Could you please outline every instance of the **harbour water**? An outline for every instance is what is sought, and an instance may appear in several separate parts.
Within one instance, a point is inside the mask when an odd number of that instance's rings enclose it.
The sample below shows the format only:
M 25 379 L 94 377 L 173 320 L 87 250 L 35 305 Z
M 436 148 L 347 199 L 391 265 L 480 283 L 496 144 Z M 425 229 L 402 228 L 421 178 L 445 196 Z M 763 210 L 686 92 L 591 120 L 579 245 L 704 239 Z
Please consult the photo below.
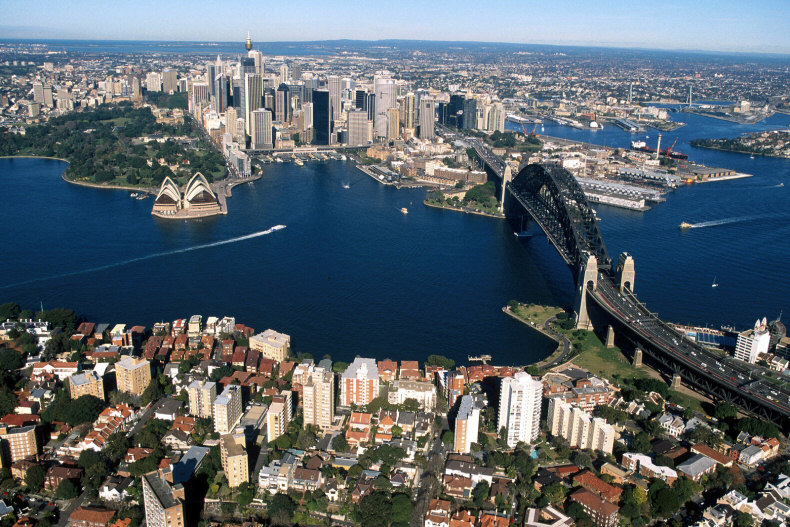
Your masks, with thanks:
M 150 217 L 150 200 L 133 200 L 127 192 L 77 187 L 60 180 L 66 164 L 48 159 L 0 159 L 0 178 L 6 193 L 0 215 L 6 254 L 0 265 L 0 301 L 15 301 L 27 307 L 70 307 L 94 321 L 149 325 L 194 314 L 230 316 L 261 331 L 269 327 L 291 334 L 295 350 L 347 361 L 356 355 L 405 359 L 440 353 L 465 363 L 467 355 L 492 354 L 496 363 L 528 364 L 549 354 L 555 344 L 501 313 L 500 308 L 511 299 L 571 306 L 573 298 L 572 275 L 543 237 L 516 238 L 504 221 L 423 207 L 424 189 L 396 189 L 380 185 L 345 162 L 267 165 L 261 180 L 234 188 L 227 216 L 188 222 L 170 222 Z M 788 237 L 790 224 L 790 161 L 689 148 L 691 138 L 733 136 L 752 129 L 787 128 L 790 117 L 778 115 L 756 126 L 747 127 L 691 115 L 676 114 L 690 125 L 665 135 L 693 160 L 755 174 L 753 178 L 682 187 L 669 195 L 666 202 L 643 214 L 597 205 L 603 235 L 612 257 L 627 249 L 634 257 L 637 265 L 636 292 L 654 310 L 671 321 L 716 326 L 723 323 L 746 327 L 758 316 L 776 317 L 790 298 Z M 613 146 L 627 146 L 633 136 L 613 126 L 594 132 L 545 123 L 545 133 Z M 676 226 L 682 221 L 709 225 L 681 232 Z M 276 224 L 288 225 L 284 230 L 258 235 Z M 714 275 L 720 285 L 712 289 Z

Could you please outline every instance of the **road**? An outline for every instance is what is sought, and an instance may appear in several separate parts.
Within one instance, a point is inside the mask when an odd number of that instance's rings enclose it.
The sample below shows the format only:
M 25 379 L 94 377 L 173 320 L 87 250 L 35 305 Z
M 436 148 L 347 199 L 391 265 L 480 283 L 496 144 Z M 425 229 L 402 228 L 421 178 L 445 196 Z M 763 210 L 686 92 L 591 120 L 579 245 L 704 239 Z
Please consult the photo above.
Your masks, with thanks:
M 566 362 L 570 359 L 570 355 L 572 350 L 571 343 L 564 335 L 557 332 L 551 327 L 551 323 L 556 322 L 557 316 L 553 316 L 544 323 L 544 330 L 548 333 L 555 336 L 556 338 L 560 339 L 563 350 L 560 355 L 545 365 L 545 369 L 549 369 Z
M 426 468 L 421 475 L 411 522 L 409 527 L 421 527 L 423 524 L 423 520 L 428 510 L 432 498 L 437 495 L 437 491 L 440 484 L 440 474 L 445 462 L 445 455 L 444 446 L 441 440 L 442 433 L 448 429 L 448 423 L 446 417 L 443 417 L 443 421 L 441 429 L 437 432 L 431 449 L 428 458 Z
M 153 403 L 149 403 L 148 407 L 144 409 L 142 415 L 127 433 L 127 437 L 132 437 L 139 431 L 144 427 L 147 422 L 152 416 L 155 411 L 161 406 L 163 399 L 161 399 Z

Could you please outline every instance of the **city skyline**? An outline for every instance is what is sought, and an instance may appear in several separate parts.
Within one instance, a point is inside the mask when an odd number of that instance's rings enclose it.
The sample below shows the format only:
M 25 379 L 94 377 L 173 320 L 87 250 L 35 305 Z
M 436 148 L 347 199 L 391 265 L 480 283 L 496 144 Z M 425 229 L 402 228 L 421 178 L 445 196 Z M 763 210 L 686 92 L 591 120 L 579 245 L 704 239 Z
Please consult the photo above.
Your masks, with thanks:
M 743 10 L 742 5 L 733 1 L 696 3 L 670 2 L 660 6 L 644 3 L 609 1 L 592 4 L 571 0 L 550 7 L 527 5 L 509 1 L 484 9 L 470 2 L 438 2 L 423 6 L 409 1 L 393 5 L 382 4 L 375 9 L 355 10 L 345 17 L 342 9 L 352 6 L 339 1 L 318 3 L 311 0 L 301 2 L 290 10 L 277 11 L 246 1 L 219 4 L 211 1 L 158 3 L 144 2 L 107 11 L 99 2 L 86 2 L 79 11 L 56 2 L 46 1 L 32 5 L 19 3 L 4 6 L 4 24 L 0 26 L 0 38 L 117 40 L 210 41 L 233 42 L 250 31 L 255 42 L 296 42 L 346 39 L 357 40 L 417 40 L 508 43 L 780 54 L 790 54 L 790 38 L 784 30 L 783 21 L 790 19 L 790 5 L 779 1 L 766 1 Z M 216 10 L 248 13 L 241 26 L 235 17 L 213 17 L 205 14 Z M 338 13 L 331 25 L 326 23 L 326 12 Z M 407 17 L 411 10 L 421 13 L 420 17 Z

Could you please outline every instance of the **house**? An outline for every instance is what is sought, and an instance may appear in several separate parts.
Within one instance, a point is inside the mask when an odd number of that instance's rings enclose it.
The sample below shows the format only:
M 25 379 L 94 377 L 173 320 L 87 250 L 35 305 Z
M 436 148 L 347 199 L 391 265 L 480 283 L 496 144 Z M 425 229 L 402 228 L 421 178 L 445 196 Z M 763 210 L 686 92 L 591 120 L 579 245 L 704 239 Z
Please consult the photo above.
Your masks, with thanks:
M 386 359 L 378 361 L 377 366 L 380 382 L 391 382 L 395 380 L 397 372 L 397 363 L 389 359 Z
M 690 450 L 693 453 L 702 455 L 712 459 L 717 463 L 722 465 L 727 468 L 731 467 L 733 463 L 733 459 L 728 457 L 725 455 L 703 443 L 699 443 L 692 446 Z
M 445 475 L 463 476 L 471 479 L 474 487 L 481 481 L 485 481 L 491 486 L 493 479 L 494 469 L 477 465 L 473 461 L 471 456 L 456 454 L 450 454 L 447 459 L 444 470 Z
M 168 398 L 163 400 L 155 411 L 154 418 L 169 421 L 173 421 L 183 405 L 183 402 L 177 399 L 172 398 Z
M 664 413 L 658 418 L 658 422 L 661 428 L 669 435 L 674 438 L 678 438 L 685 430 L 685 424 L 682 418 L 668 413 Z
M 183 451 L 188 449 L 194 444 L 194 440 L 191 435 L 180 429 L 171 429 L 162 437 L 162 443 L 174 450 Z
M 70 527 L 108 527 L 116 511 L 90 507 L 82 507 L 80 506 L 72 512 L 69 518 Z
M 399 372 L 399 379 L 412 380 L 420 380 L 422 377 L 419 367 L 418 361 L 401 361 Z
M 45 489 L 55 491 L 61 482 L 67 479 L 72 481 L 78 485 L 84 474 L 83 468 L 63 466 L 53 466 L 47 471 L 45 479 Z
M 466 500 L 471 498 L 471 495 L 474 485 L 470 477 L 444 474 L 443 479 L 444 493 L 450 496 Z
M 415 420 L 416 414 L 413 412 L 399 412 L 396 424 L 402 429 L 404 437 L 405 436 L 411 435 L 414 429 L 415 425 Z
M 758 446 L 753 445 L 749 445 L 740 452 L 739 458 L 739 462 L 747 466 L 755 466 L 763 460 L 764 456 L 764 451 Z
M 424 521 L 424 527 L 449 527 L 450 517 L 450 511 L 451 503 L 446 500 L 442 500 L 434 498 L 430 503 Z
M 696 454 L 684 462 L 676 466 L 677 471 L 696 482 L 699 482 L 702 478 L 704 476 L 715 472 L 717 465 L 716 461 L 706 456 L 700 454 Z
M 509 515 L 490 511 L 485 511 L 481 513 L 479 527 L 509 527 L 511 519 Z
M 360 478 L 351 493 L 352 502 L 356 504 L 365 496 L 373 492 L 373 479 Z
M 322 479 L 320 470 L 298 467 L 294 471 L 293 477 L 290 486 L 293 489 L 305 491 L 315 491 L 320 487 Z
M 130 477 L 123 478 L 118 476 L 109 476 L 103 483 L 98 492 L 99 497 L 104 501 L 118 502 L 122 501 L 128 497 L 127 487 L 133 483 L 134 479 Z

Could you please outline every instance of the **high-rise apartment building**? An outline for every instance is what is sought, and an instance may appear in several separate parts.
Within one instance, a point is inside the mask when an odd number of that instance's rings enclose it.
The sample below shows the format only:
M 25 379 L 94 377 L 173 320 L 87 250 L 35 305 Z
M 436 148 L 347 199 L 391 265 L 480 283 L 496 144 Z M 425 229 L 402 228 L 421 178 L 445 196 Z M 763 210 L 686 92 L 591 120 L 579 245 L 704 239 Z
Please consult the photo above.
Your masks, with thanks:
M 250 131 L 251 145 L 252 149 L 270 148 L 273 146 L 272 129 L 272 112 L 266 109 L 260 108 L 252 112 L 251 127 Z
M 538 436 L 539 432 L 542 395 L 542 383 L 525 372 L 520 372 L 512 377 L 503 378 L 501 382 L 498 422 L 497 426 L 500 431 L 504 427 L 506 431 L 506 441 L 509 446 L 515 447 L 518 442 L 532 443 Z
M 84 395 L 91 395 L 102 400 L 105 399 L 103 380 L 95 371 L 76 373 L 68 378 L 69 392 L 71 399 L 76 399 Z
M 273 397 L 266 416 L 267 432 L 267 442 L 273 441 L 282 435 L 286 433 L 288 425 L 293 417 L 293 402 L 290 390 L 284 390 L 278 395 Z
M 554 398 L 549 401 L 547 423 L 552 435 L 567 439 L 571 448 L 589 449 L 611 454 L 612 452 L 616 433 L 613 427 L 600 418 L 593 418 L 589 413 L 558 398 Z
M 220 444 L 221 464 L 230 488 L 235 488 L 244 483 L 249 482 L 249 472 L 248 455 L 246 449 L 246 442 L 244 433 L 226 434 L 220 437 Z
M 238 385 L 228 385 L 218 397 L 214 400 L 212 413 L 214 424 L 214 431 L 220 434 L 226 434 L 231 433 L 241 417 L 242 413 L 242 398 L 241 387 Z
M 388 125 L 389 121 L 388 114 L 388 110 L 392 108 L 397 108 L 397 87 L 395 79 L 385 76 L 378 76 L 374 78 L 375 100 L 375 110 L 374 129 L 376 137 L 387 137 Z
M 435 112 L 434 107 L 434 99 L 426 97 L 420 98 L 419 109 L 419 137 L 422 139 L 433 139 L 435 135 L 434 116 Z
M 189 411 L 190 414 L 200 418 L 211 418 L 213 415 L 213 404 L 216 397 L 216 382 L 194 380 L 188 387 Z
M 8 428 L 4 426 L 0 427 L 0 446 L 2 446 L 2 466 L 8 466 L 12 463 L 38 454 L 38 441 L 34 424 L 29 426 Z
M 182 501 L 174 496 L 173 490 L 167 482 L 159 476 L 158 472 L 153 472 L 142 476 L 142 485 L 146 525 L 150 527 L 185 527 L 184 514 Z
M 766 317 L 761 320 L 757 320 L 753 328 L 740 333 L 737 338 L 735 351 L 734 355 L 736 359 L 742 360 L 751 363 L 756 363 L 759 355 L 768 353 L 771 337 Z
M 479 421 L 480 410 L 476 406 L 471 395 L 463 395 L 461 401 L 455 421 L 454 442 L 454 452 L 467 453 L 471 452 L 471 444 L 478 441 Z
M 360 406 L 368 404 L 371 400 L 378 396 L 379 382 L 378 368 L 375 359 L 361 358 L 357 357 L 344 372 L 341 377 L 341 405 L 346 406 L 355 405 Z
M 131 357 L 126 357 L 115 364 L 117 391 L 128 394 L 140 397 L 151 382 L 151 369 L 149 361 Z
M 146 76 L 146 87 L 147 91 L 152 92 L 157 92 L 161 91 L 162 86 L 161 75 L 157 72 L 149 72 Z
M 267 330 L 249 338 L 249 349 L 260 352 L 262 357 L 271 359 L 279 362 L 286 359 L 290 351 L 290 336 L 268 328 Z
M 335 377 L 333 372 L 315 366 L 308 374 L 307 379 L 303 386 L 302 400 L 304 408 L 303 412 L 305 425 L 309 424 L 318 426 L 322 430 L 328 429 L 332 426 L 334 418 L 335 386 Z

